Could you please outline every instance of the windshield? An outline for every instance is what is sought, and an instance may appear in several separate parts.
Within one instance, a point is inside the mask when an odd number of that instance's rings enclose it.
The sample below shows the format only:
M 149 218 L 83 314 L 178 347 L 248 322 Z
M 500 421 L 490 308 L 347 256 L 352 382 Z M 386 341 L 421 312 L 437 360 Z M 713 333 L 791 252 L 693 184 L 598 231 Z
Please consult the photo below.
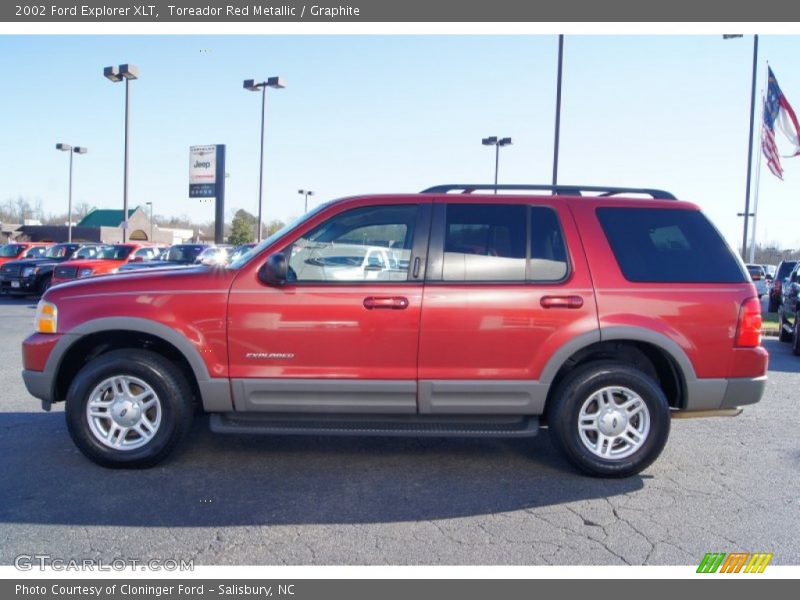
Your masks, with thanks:
M 185 263 L 193 263 L 205 248 L 203 245 L 178 245 L 170 247 L 165 260 L 170 262 Z
M 97 259 L 114 260 L 126 260 L 133 250 L 133 247 L 129 246 L 109 246 L 101 249 L 96 256 Z
M 295 219 L 248 251 L 229 264 L 227 268 L 238 269 L 242 267 L 246 264 L 256 255 L 292 230 L 297 228 L 310 219 L 329 206 L 333 201 L 319 205 L 307 213 Z
M 22 246 L 15 244 L 7 244 L 0 247 L 0 257 L 5 258 L 17 257 L 22 249 Z
M 47 249 L 43 257 L 50 258 L 60 258 L 65 257 L 69 255 L 73 252 L 75 247 L 70 245 L 62 244 L 57 244 Z

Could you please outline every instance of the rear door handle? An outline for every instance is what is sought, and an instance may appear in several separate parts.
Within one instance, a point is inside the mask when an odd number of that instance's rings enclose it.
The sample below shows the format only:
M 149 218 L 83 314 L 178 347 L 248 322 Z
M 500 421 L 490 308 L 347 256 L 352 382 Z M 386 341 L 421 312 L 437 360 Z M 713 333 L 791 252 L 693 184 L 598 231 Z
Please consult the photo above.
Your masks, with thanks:
M 375 309 L 386 309 L 401 310 L 407 308 L 409 304 L 408 298 L 402 297 L 368 297 L 363 300 L 363 304 L 365 308 L 370 310 Z
M 558 308 L 577 309 L 582 307 L 584 302 L 582 296 L 572 295 L 568 295 L 566 296 L 543 296 L 540 301 L 540 305 L 544 308 Z

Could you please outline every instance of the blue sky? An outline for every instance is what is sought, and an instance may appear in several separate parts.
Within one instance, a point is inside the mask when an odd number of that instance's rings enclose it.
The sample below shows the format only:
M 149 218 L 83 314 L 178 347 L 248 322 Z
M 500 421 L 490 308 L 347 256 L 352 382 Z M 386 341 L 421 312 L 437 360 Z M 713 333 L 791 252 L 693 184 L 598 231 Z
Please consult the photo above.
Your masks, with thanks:
M 129 62 L 139 65 L 142 78 L 132 83 L 131 205 L 153 201 L 158 214 L 188 214 L 199 220 L 213 219 L 213 207 L 188 198 L 188 146 L 223 142 L 228 145 L 228 212 L 240 207 L 257 212 L 260 97 L 242 89 L 242 79 L 280 75 L 288 81 L 287 89 L 268 92 L 264 219 L 289 219 L 303 211 L 299 187 L 316 191 L 312 204 L 340 196 L 374 192 L 412 192 L 437 183 L 492 181 L 493 151 L 480 145 L 482 136 L 512 136 L 515 144 L 501 151 L 500 182 L 548 183 L 551 177 L 557 39 L 552 35 L 509 36 L 447 35 L 413 36 L 300 35 L 240 36 L 0 36 L 0 132 L 0 202 L 18 195 L 42 200 L 46 212 L 63 212 L 66 206 L 67 156 L 53 149 L 57 141 L 89 147 L 88 155 L 76 157 L 74 199 L 100 207 L 119 207 L 122 201 L 123 86 L 103 79 L 102 66 Z M 595 36 L 566 36 L 560 174 L 561 183 L 660 187 L 700 204 L 732 244 L 740 244 L 746 160 L 752 37 L 725 41 L 719 36 Z M 778 181 L 762 166 L 758 236 L 791 248 L 800 248 L 794 206 L 800 196 L 800 158 L 784 159 L 785 182 Z M 788 99 L 800 111 L 800 73 L 795 67 L 800 48 L 799 36 L 761 36 L 758 88 L 763 87 L 764 60 L 769 60 Z

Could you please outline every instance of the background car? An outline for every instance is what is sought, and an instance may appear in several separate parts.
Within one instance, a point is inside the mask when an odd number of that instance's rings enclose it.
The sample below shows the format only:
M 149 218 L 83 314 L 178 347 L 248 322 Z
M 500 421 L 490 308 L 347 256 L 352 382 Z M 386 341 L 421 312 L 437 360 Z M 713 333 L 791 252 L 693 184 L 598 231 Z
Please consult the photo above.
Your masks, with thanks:
M 8 262 L 15 260 L 21 260 L 31 258 L 40 258 L 52 244 L 39 242 L 14 242 L 0 246 L 0 266 Z
M 185 266 L 194 264 L 200 255 L 208 246 L 204 244 L 178 244 L 170 247 L 168 251 L 158 259 L 144 262 L 130 262 L 121 266 L 119 272 L 151 268 L 156 268 L 174 266 Z
M 248 244 L 243 244 L 236 247 L 229 253 L 229 262 L 233 262 L 237 260 L 243 256 L 253 248 L 256 247 L 256 243 L 246 243 Z
M 0 293 L 15 295 L 42 295 L 51 286 L 53 273 L 56 266 L 73 258 L 91 259 L 95 257 L 102 246 L 98 244 L 87 244 L 68 243 L 52 245 L 41 258 L 12 261 L 0 266 Z
M 194 263 L 211 266 L 214 265 L 226 265 L 230 260 L 229 251 L 232 246 L 222 245 L 208 247 L 199 254 Z
M 55 267 L 52 280 L 53 285 L 76 279 L 102 274 L 109 274 L 117 272 L 121 266 L 130 262 L 142 262 L 151 260 L 157 256 L 159 249 L 134 243 L 132 244 L 120 244 L 101 247 L 95 257 L 88 259 L 73 259 L 65 262 Z
M 751 278 L 756 288 L 759 299 L 767 293 L 766 278 L 766 273 L 762 265 L 754 264 L 747 264 L 746 267 Z
M 798 263 L 798 261 L 790 260 L 784 260 L 779 263 L 774 276 L 772 289 L 770 290 L 769 297 L 768 312 L 777 312 L 782 302 L 782 290 L 784 282 Z

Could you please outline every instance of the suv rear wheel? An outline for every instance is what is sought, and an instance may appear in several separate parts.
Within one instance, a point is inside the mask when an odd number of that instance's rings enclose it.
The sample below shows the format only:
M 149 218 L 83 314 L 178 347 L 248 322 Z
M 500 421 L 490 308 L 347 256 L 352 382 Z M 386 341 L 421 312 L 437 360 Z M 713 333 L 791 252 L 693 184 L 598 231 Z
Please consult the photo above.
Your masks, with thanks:
M 84 455 L 102 466 L 116 468 L 141 468 L 153 466 L 165 458 L 186 434 L 191 424 L 193 411 L 191 389 L 181 371 L 169 361 L 154 352 L 136 349 L 110 351 L 89 362 L 76 376 L 69 388 L 65 411 L 68 429 L 74 442 Z
M 795 355 L 800 355 L 800 333 L 798 330 L 798 318 L 800 315 L 799 311 L 795 316 L 792 329 L 791 339 L 792 353 Z
M 588 364 L 578 368 L 564 379 L 557 389 L 548 413 L 548 425 L 554 442 L 577 467 L 594 476 L 623 477 L 634 475 L 649 466 L 659 455 L 667 440 L 670 427 L 670 410 L 664 393 L 652 378 L 625 363 L 613 361 L 602 361 Z

